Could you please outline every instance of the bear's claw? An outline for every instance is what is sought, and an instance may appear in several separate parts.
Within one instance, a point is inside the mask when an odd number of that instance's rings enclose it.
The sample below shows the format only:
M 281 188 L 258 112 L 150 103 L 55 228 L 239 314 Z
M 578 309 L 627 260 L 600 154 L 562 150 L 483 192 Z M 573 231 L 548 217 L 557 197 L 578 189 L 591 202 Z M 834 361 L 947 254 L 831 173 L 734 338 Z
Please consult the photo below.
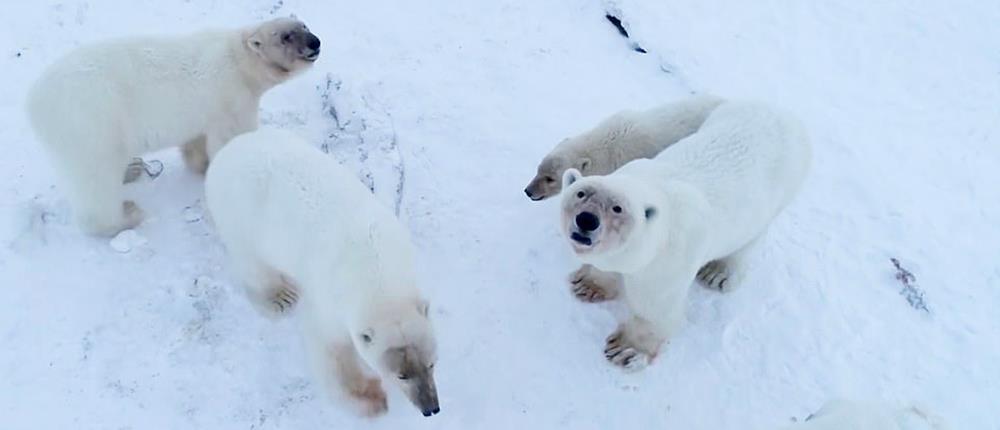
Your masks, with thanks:
M 621 367 L 627 371 L 637 371 L 643 369 L 650 363 L 651 359 L 650 354 L 641 351 L 632 346 L 627 340 L 622 330 L 618 330 L 607 338 L 604 352 L 606 359 L 615 365 Z
M 708 288 L 720 291 L 726 291 L 730 276 L 729 272 L 725 263 L 721 261 L 713 261 L 708 263 L 699 270 L 696 277 L 702 285 Z
M 611 300 L 617 297 L 618 289 L 614 274 L 600 272 L 596 269 L 589 265 L 585 265 L 570 274 L 569 279 L 571 286 L 571 291 L 578 300 L 588 303 L 597 303 Z
M 610 299 L 605 291 L 599 287 L 589 283 L 577 282 L 573 284 L 571 289 L 575 297 L 581 301 L 589 303 L 597 303 L 609 300 Z
M 280 314 L 291 310 L 297 302 L 299 297 L 296 289 L 290 285 L 286 285 L 276 288 L 271 300 L 275 312 Z

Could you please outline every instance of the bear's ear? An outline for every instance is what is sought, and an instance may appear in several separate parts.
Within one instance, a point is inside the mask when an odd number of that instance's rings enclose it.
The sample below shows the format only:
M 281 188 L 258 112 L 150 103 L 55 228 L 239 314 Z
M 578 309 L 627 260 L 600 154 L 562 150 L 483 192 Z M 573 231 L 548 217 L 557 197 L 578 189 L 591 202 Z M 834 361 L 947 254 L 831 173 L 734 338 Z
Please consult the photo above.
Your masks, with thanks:
M 374 330 L 370 328 L 363 331 L 359 336 L 359 337 L 363 344 L 367 346 L 372 343 L 374 336 Z
M 423 299 L 418 299 L 417 308 L 418 312 L 424 317 L 428 317 L 429 311 L 429 302 Z
M 578 170 L 574 168 L 570 168 L 565 171 L 562 178 L 562 185 L 563 189 L 571 185 L 577 181 L 582 175 Z
M 252 52 L 259 53 L 263 45 L 263 41 L 260 36 L 259 32 L 255 32 L 248 37 L 246 41 L 247 46 Z
M 650 220 L 654 219 L 658 214 L 658 209 L 653 206 L 646 206 L 644 213 L 645 218 L 647 221 Z
M 592 161 L 588 158 L 583 158 L 579 161 L 578 166 L 578 168 L 580 172 L 586 172 L 589 167 Z

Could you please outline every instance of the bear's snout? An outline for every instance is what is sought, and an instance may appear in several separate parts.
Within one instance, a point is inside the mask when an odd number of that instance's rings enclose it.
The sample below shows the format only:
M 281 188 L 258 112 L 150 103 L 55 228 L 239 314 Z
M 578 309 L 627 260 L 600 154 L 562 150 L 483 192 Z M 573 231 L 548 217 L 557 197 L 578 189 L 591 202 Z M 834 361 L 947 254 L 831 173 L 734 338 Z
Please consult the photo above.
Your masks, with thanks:
M 320 39 L 310 32 L 307 36 L 307 47 L 314 51 L 318 51 L 320 47 L 321 43 Z
M 312 62 L 318 59 L 321 43 L 319 38 L 314 34 L 310 32 L 305 32 L 305 35 L 300 36 L 299 53 L 302 59 Z
M 578 214 L 575 219 L 575 224 L 582 232 L 587 233 L 594 231 L 598 229 L 600 225 L 600 219 L 594 214 L 590 212 L 585 211 Z
M 528 198 L 534 201 L 541 200 L 541 197 L 536 197 L 530 187 L 524 190 L 525 193 Z

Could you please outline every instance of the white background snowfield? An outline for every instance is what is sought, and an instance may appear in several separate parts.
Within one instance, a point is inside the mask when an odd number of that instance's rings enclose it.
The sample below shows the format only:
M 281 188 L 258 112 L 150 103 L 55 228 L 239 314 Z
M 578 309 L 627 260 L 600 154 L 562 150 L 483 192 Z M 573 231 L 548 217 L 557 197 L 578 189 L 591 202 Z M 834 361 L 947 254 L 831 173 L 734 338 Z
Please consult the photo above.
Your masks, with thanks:
M 1000 316 L 1000 2 L 965 0 L 856 2 L 596 0 L 481 1 L 175 0 L 6 1 L 0 8 L 0 221 L 0 429 L 18 429 L 565 428 L 771 429 L 804 418 L 832 396 L 923 404 L 960 429 L 1000 429 Z M 312 71 L 268 93 L 262 104 L 263 123 L 297 132 L 351 167 L 410 228 L 419 253 L 420 286 L 431 300 L 440 346 L 437 379 L 443 413 L 427 420 L 391 390 L 389 414 L 368 424 L 324 400 L 310 380 L 294 318 L 270 323 L 255 313 L 225 270 L 223 250 L 204 216 L 202 179 L 186 171 L 175 150 L 147 156 L 164 164 L 162 176 L 129 187 L 150 218 L 131 235 L 112 241 L 85 237 L 69 222 L 69 209 L 23 111 L 24 93 L 45 66 L 77 45 L 116 36 L 186 32 L 208 27 L 233 27 L 294 12 L 323 39 L 323 53 Z M 522 193 L 538 162 L 560 139 L 583 130 L 619 109 L 651 107 L 694 91 L 773 102 L 800 114 L 814 139 L 814 168 L 800 196 L 772 225 L 741 288 L 724 296 L 692 285 L 687 327 L 669 341 L 652 368 L 627 375 L 607 363 L 601 351 L 621 309 L 613 305 L 585 305 L 570 297 L 565 277 L 577 265 L 558 231 L 557 200 L 530 202 Z M 604 17 L 608 11 L 620 17 L 632 37 L 626 41 Z M 890 257 L 916 277 L 906 292 Z

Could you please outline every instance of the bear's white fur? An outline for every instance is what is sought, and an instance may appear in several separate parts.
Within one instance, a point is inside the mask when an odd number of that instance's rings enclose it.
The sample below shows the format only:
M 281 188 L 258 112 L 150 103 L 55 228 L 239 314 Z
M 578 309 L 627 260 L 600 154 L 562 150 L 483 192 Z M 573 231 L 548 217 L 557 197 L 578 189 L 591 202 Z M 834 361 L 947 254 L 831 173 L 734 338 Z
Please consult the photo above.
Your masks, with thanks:
M 791 201 L 807 174 L 811 153 L 806 133 L 795 119 L 764 105 L 747 102 L 726 102 L 714 110 L 699 130 L 653 158 L 632 161 L 610 175 L 584 177 L 575 169 L 568 170 L 563 177 L 562 228 L 579 259 L 600 269 L 624 274 L 624 298 L 632 314 L 607 340 L 606 355 L 613 363 L 631 369 L 641 368 L 655 356 L 663 342 L 673 334 L 683 320 L 689 284 L 698 276 L 720 288 L 737 280 L 745 252 L 764 231 L 775 216 Z
M 802 422 L 784 427 L 781 430 L 943 430 L 947 427 L 939 417 L 930 415 L 918 408 L 894 409 L 883 405 L 867 404 L 844 400 L 833 400 L 824 405 L 821 409 L 809 416 Z
M 287 132 L 264 129 L 238 136 L 218 152 L 206 176 L 206 201 L 218 232 L 228 252 L 234 273 L 242 280 L 253 303 L 265 314 L 276 315 L 298 306 L 303 314 L 306 343 L 318 376 L 328 394 L 351 401 L 364 415 L 377 415 L 387 410 L 386 398 L 378 377 L 366 376 L 366 367 L 399 386 L 425 415 L 437 413 L 438 404 L 432 371 L 436 358 L 434 333 L 427 315 L 427 305 L 415 285 L 413 251 L 407 231 L 390 210 L 382 206 L 360 181 L 332 158 Z
M 28 93 L 27 108 L 32 125 L 60 173 L 78 224 L 91 234 L 109 235 L 141 223 L 142 211 L 134 203 L 124 201 L 123 184 L 126 169 L 132 159 L 145 153 L 168 147 L 183 145 L 184 158 L 191 169 L 203 173 L 210 158 L 233 136 L 257 128 L 259 100 L 265 91 L 306 69 L 319 55 L 319 40 L 299 21 L 286 17 L 235 30 L 202 32 L 183 36 L 127 38 L 80 47 L 58 60 L 45 71 Z
M 560 193 L 562 173 L 571 168 L 576 168 L 583 176 L 609 174 L 630 161 L 642 158 L 652 158 L 668 147 L 697 131 L 711 112 L 724 101 L 720 97 L 705 94 L 692 96 L 645 111 L 625 110 L 606 118 L 593 128 L 579 135 L 565 139 L 543 158 L 537 169 L 536 175 L 525 189 L 526 195 L 533 200 L 542 200 Z

